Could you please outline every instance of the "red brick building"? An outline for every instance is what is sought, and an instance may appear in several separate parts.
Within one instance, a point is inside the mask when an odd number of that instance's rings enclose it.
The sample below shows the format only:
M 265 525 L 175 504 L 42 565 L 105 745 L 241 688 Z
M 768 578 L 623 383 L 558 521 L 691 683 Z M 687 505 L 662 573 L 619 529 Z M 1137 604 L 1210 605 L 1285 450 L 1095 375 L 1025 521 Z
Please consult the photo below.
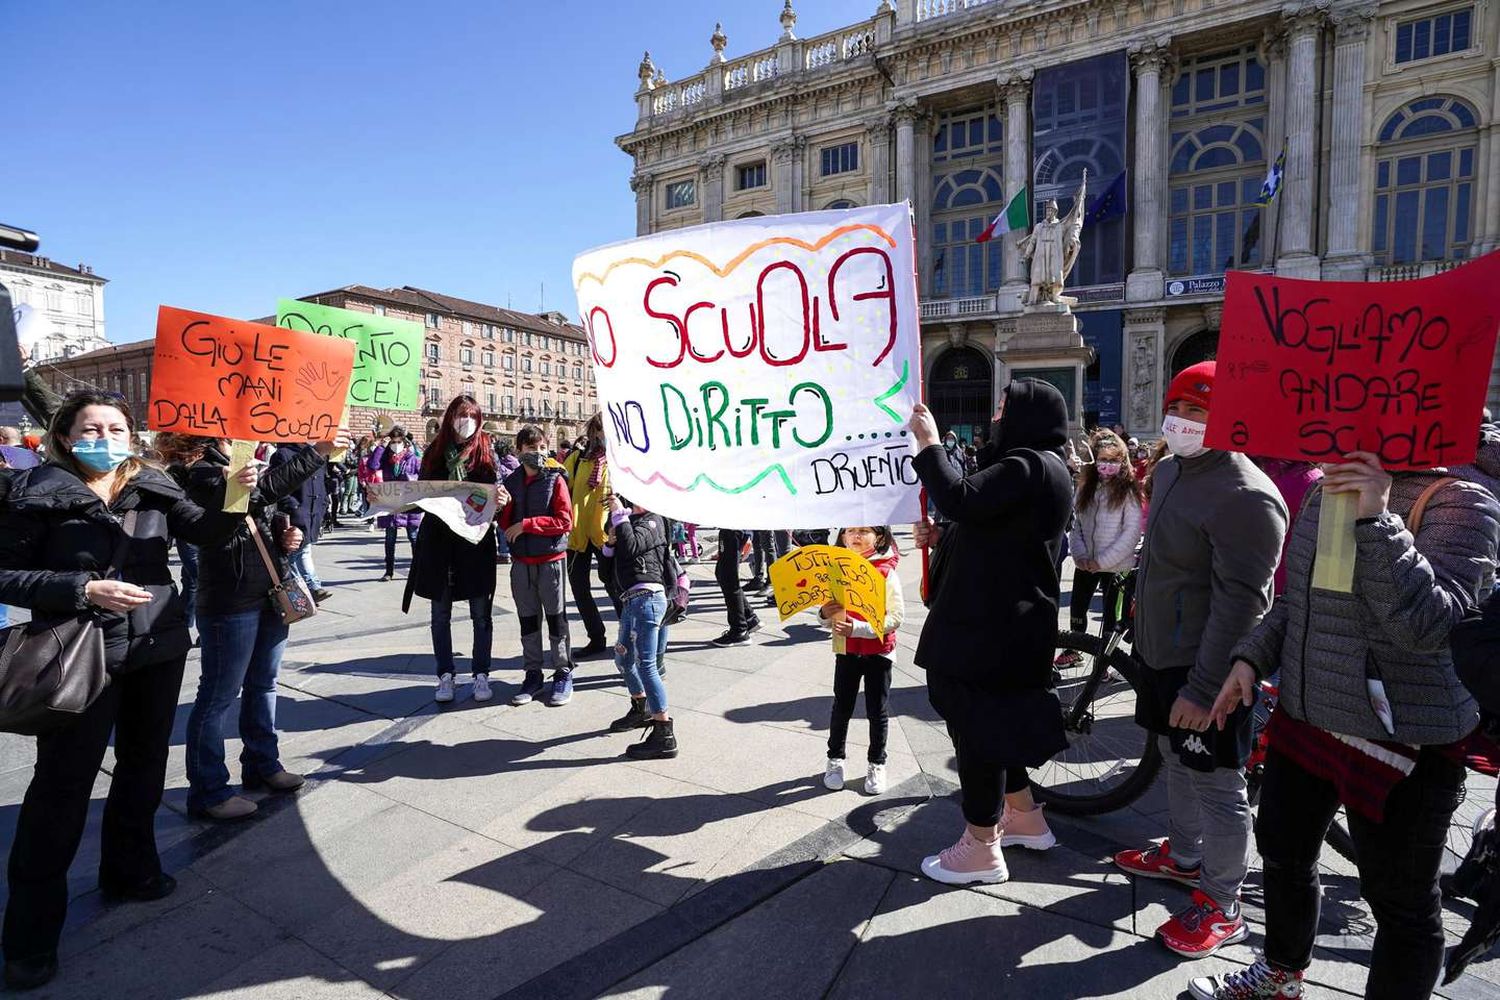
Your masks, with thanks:
M 131 408 L 140 427 L 145 428 L 155 341 L 151 339 L 106 347 L 67 358 L 41 362 L 37 368 L 44 381 L 56 391 L 63 394 L 82 389 L 93 389 L 120 393 Z

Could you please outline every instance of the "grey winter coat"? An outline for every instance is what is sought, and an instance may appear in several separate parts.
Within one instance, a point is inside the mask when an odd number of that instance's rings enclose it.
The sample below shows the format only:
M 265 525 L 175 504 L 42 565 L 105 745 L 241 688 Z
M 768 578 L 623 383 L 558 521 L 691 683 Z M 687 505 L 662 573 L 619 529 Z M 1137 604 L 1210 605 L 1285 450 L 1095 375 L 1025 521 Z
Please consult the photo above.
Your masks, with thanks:
M 1211 708 L 1230 669 L 1232 648 L 1258 624 L 1271 604 L 1272 583 L 1288 524 L 1288 511 L 1273 482 L 1243 454 L 1213 450 L 1191 459 L 1167 458 L 1155 469 L 1147 528 L 1138 570 L 1135 650 L 1151 669 L 1191 667 L 1182 695 L 1203 708 Z
M 1415 541 L 1403 522 L 1418 498 L 1438 474 L 1396 475 L 1386 514 L 1357 522 L 1354 593 L 1342 594 L 1311 587 L 1323 491 L 1315 489 L 1296 525 L 1288 554 L 1288 581 L 1285 593 L 1261 625 L 1235 649 L 1234 658 L 1249 661 L 1262 676 L 1281 669 L 1281 708 L 1297 718 L 1333 733 L 1421 745 L 1443 745 L 1465 737 L 1479 722 L 1478 704 L 1457 679 L 1448 645 L 1451 630 L 1478 601 L 1482 582 L 1493 573 L 1500 528 L 1500 505 L 1483 487 L 1460 481 L 1443 486 L 1429 501 Z M 1370 705 L 1366 676 L 1382 679 L 1394 719 L 1395 734 L 1388 733 Z

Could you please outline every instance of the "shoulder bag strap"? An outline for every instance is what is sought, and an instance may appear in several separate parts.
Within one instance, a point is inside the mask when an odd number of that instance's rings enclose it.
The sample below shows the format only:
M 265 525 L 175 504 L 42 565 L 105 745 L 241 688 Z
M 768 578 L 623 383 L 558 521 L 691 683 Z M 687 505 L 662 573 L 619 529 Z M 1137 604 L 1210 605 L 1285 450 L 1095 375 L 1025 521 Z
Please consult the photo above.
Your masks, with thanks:
M 246 523 L 274 586 L 282 582 L 281 575 L 270 554 L 258 525 L 252 516 L 247 514 L 245 518 Z
M 123 569 L 125 554 L 132 539 L 137 521 L 137 511 L 133 509 L 126 512 L 123 519 L 123 532 L 115 547 L 110 560 L 106 567 L 105 577 L 110 578 Z
M 1406 520 L 1407 528 L 1415 537 L 1420 528 L 1426 508 L 1435 495 L 1445 486 L 1458 481 L 1455 477 L 1442 477 L 1433 482 L 1422 492 L 1413 506 Z

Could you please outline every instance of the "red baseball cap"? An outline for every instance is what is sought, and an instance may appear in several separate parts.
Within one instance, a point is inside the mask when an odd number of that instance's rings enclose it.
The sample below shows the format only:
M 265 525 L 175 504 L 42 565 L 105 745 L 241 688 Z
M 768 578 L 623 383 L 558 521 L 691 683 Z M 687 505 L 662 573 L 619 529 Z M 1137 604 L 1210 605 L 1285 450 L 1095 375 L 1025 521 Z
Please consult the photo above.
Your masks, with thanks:
M 1175 402 L 1181 401 L 1206 409 L 1210 408 L 1210 403 L 1216 371 L 1216 361 L 1205 361 L 1182 370 L 1171 381 L 1164 402 L 1164 410 Z

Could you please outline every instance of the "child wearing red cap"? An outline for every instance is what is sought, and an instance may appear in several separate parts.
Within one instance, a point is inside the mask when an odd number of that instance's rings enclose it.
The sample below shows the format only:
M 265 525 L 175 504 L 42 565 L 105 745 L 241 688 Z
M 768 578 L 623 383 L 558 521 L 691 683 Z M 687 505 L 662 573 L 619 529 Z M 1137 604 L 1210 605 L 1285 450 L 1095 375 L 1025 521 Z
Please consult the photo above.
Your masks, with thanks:
M 1166 948 L 1190 958 L 1205 957 L 1248 936 L 1238 902 L 1246 873 L 1251 819 L 1243 769 L 1250 751 L 1250 712 L 1245 708 L 1230 717 L 1222 731 L 1210 726 L 1210 710 L 1230 669 L 1232 648 L 1257 625 L 1270 607 L 1272 582 L 1287 526 L 1287 509 L 1272 481 L 1244 454 L 1206 449 L 1204 441 L 1215 376 L 1214 361 L 1185 368 L 1170 383 L 1162 432 L 1171 454 L 1156 466 L 1145 538 L 1138 571 L 1134 655 L 1139 669 L 1136 721 L 1159 737 L 1168 787 L 1170 837 L 1146 849 L 1120 851 L 1114 863 L 1133 875 L 1175 881 L 1194 888 L 1192 903 L 1156 931 Z

